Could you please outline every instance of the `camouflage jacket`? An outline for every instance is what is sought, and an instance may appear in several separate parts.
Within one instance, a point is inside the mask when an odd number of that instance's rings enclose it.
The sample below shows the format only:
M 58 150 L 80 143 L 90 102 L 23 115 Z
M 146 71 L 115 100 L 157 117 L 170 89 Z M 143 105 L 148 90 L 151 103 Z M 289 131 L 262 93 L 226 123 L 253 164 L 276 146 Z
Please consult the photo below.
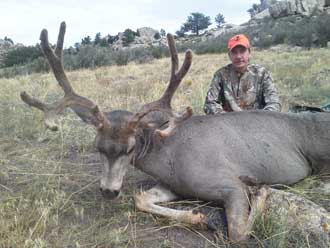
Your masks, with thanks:
M 231 102 L 232 102 L 243 110 L 259 109 L 275 111 L 281 111 L 281 106 L 278 95 L 273 83 L 273 80 L 269 71 L 260 65 L 254 64 L 248 65 L 247 71 L 243 74 L 239 76 L 234 70 L 232 64 L 230 64 L 220 69 L 215 73 L 206 97 L 204 108 L 205 114 L 214 114 L 224 112 L 234 111 Z

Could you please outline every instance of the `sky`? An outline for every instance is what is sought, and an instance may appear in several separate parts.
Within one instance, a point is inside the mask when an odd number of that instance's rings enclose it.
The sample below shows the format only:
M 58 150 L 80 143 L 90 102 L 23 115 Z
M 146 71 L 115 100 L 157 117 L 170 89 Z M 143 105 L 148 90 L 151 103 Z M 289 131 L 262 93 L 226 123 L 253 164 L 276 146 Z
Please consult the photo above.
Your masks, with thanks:
M 0 40 L 6 36 L 14 41 L 14 43 L 21 43 L 25 45 L 34 45 L 39 42 L 39 37 L 40 31 L 44 28 L 48 29 L 50 43 L 56 43 L 60 22 L 65 21 L 67 26 L 65 41 L 65 47 L 72 46 L 88 35 L 93 39 L 96 33 L 100 32 L 102 37 L 108 34 L 115 35 L 129 28 L 135 31 L 137 28 L 146 27 L 150 27 L 157 30 L 164 29 L 166 32 L 175 33 L 187 19 L 190 14 L 194 12 L 199 12 L 210 17 L 213 24 L 215 16 L 219 13 L 223 14 L 227 23 L 236 24 L 241 24 L 249 20 L 249 15 L 247 11 L 254 3 L 258 3 L 258 0 L 236 0 L 232 2 L 227 0 L 134 0 L 24 0 L 0 0 Z

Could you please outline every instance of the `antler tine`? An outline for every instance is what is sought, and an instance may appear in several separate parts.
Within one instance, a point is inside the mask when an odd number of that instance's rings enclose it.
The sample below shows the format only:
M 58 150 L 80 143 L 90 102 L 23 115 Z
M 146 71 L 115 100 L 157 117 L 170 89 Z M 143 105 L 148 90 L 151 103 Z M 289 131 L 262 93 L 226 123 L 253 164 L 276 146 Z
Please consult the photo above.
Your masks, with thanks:
M 58 58 L 62 58 L 63 52 L 64 36 L 65 36 L 66 28 L 66 24 L 67 23 L 63 22 L 61 24 L 59 33 L 57 43 L 55 50 L 55 53 Z
M 177 50 L 175 46 L 174 38 L 172 34 L 168 33 L 167 35 L 167 39 L 170 53 L 171 57 L 171 64 L 172 62 L 171 71 L 171 76 L 175 74 L 178 69 L 178 64 L 179 62 Z
M 50 66 L 54 73 L 56 79 L 62 88 L 65 94 L 65 95 L 69 95 L 74 93 L 74 92 L 68 80 L 64 71 L 62 59 L 62 54 L 64 38 L 66 27 L 65 21 L 61 23 L 59 34 L 58 37 L 57 45 L 55 49 L 55 54 L 52 48 L 50 47 L 48 39 L 48 31 L 45 29 L 43 29 L 40 35 L 41 45 L 42 50 L 44 53 L 50 65 Z
M 171 57 L 171 73 L 170 82 L 164 93 L 160 99 L 156 101 L 146 104 L 141 108 L 140 112 L 136 113 L 132 118 L 129 123 L 129 127 L 135 130 L 137 127 L 139 122 L 144 116 L 150 112 L 154 111 L 158 111 L 165 112 L 170 118 L 169 123 L 169 127 L 164 130 L 155 130 L 161 137 L 166 137 L 174 133 L 176 126 L 181 122 L 191 117 L 192 115 L 192 109 L 188 106 L 185 112 L 179 115 L 172 112 L 171 104 L 171 100 L 175 92 L 183 78 L 186 74 L 191 66 L 192 60 L 192 50 L 187 50 L 185 54 L 185 58 L 183 64 L 178 72 L 178 63 L 179 63 L 177 50 L 175 46 L 174 38 L 171 34 L 167 34 L 168 45 Z
M 22 100 L 27 103 L 31 106 L 36 108 L 42 111 L 46 111 L 47 109 L 47 105 L 37 99 L 33 98 L 30 96 L 24 91 L 20 94 Z
M 27 104 L 44 112 L 46 127 L 52 130 L 57 130 L 57 127 L 55 123 L 55 117 L 62 112 L 65 108 L 69 107 L 74 110 L 77 115 L 84 121 L 94 125 L 100 130 L 104 128 L 110 128 L 111 126 L 109 121 L 99 109 L 95 103 L 90 100 L 75 93 L 65 73 L 62 60 L 64 37 L 66 29 L 66 24 L 62 21 L 60 28 L 55 51 L 51 48 L 48 39 L 48 31 L 44 28 L 40 34 L 41 48 L 46 57 L 55 77 L 65 94 L 63 98 L 56 102 L 49 104 L 44 103 L 30 96 L 25 92 L 21 92 L 21 99 Z
M 168 44 L 172 62 L 171 73 L 170 82 L 168 86 L 160 100 L 160 101 L 164 102 L 162 103 L 169 108 L 171 108 L 171 100 L 183 77 L 185 76 L 189 69 L 191 65 L 192 61 L 192 52 L 191 50 L 187 50 L 185 54 L 185 58 L 183 63 L 178 73 L 178 55 L 177 50 L 175 46 L 174 38 L 171 34 L 167 34 L 167 36 Z

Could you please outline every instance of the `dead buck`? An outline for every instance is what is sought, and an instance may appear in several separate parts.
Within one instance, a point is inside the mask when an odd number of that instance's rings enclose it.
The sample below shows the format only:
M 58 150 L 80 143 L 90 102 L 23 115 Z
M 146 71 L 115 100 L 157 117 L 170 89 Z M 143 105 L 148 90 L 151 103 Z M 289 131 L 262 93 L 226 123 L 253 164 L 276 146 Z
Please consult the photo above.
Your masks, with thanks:
M 55 51 L 50 48 L 46 29 L 41 32 L 41 48 L 47 58 L 57 80 L 65 94 L 63 99 L 52 104 L 45 104 L 23 92 L 21 96 L 24 102 L 43 111 L 45 115 L 46 126 L 55 130 L 54 117 L 69 106 L 82 120 L 95 126 L 97 130 L 96 146 L 104 160 L 104 170 L 101 179 L 101 190 L 104 196 L 111 198 L 118 196 L 127 167 L 131 164 L 157 179 L 160 183 L 149 190 L 136 195 L 136 205 L 138 209 L 178 220 L 186 223 L 207 225 L 211 222 L 203 214 L 185 210 L 176 210 L 156 205 L 160 202 L 172 201 L 180 197 L 192 197 L 224 204 L 228 225 L 229 238 L 234 241 L 247 239 L 251 226 L 251 218 L 249 219 L 249 205 L 247 184 L 261 183 L 266 184 L 292 184 L 313 173 L 330 172 L 330 115 L 326 113 L 300 114 L 302 115 L 262 111 L 236 112 L 213 116 L 192 116 L 191 107 L 179 116 L 171 111 L 171 100 L 175 91 L 192 63 L 192 52 L 187 50 L 183 65 L 178 70 L 178 57 L 172 35 L 167 35 L 172 64 L 170 82 L 163 96 L 157 101 L 144 105 L 141 111 L 135 114 L 121 110 L 104 113 L 91 101 L 75 93 L 66 77 L 62 63 L 62 52 L 65 29 L 65 23 L 62 22 Z M 163 127 L 168 120 L 168 127 Z

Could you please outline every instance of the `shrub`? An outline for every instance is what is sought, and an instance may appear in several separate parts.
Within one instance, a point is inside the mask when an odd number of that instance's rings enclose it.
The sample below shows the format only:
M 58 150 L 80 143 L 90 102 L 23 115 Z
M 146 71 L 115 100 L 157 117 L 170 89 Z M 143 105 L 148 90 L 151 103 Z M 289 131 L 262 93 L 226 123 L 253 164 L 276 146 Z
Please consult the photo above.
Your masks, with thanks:
M 326 46 L 328 41 L 330 41 L 330 15 L 326 13 L 324 13 L 315 18 L 314 23 L 315 33 L 316 31 L 317 36 L 319 39 L 319 44 L 323 47 L 325 47 Z
M 150 46 L 150 48 L 149 49 L 151 54 L 153 58 L 159 59 L 166 56 L 169 56 L 169 52 L 167 47 L 163 46 Z
M 296 22 L 295 28 L 291 30 L 291 31 L 288 35 L 288 42 L 292 45 L 294 45 L 306 47 L 310 48 L 312 46 L 313 42 L 313 24 L 307 16 Z
M 3 60 L 3 67 L 9 67 L 15 65 L 21 65 L 31 61 L 39 57 L 43 56 L 42 52 L 39 45 L 35 46 L 24 46 L 18 47 L 15 49 L 8 51 L 5 56 Z
M 133 31 L 134 30 L 128 29 L 126 29 L 123 34 L 123 38 L 122 39 L 124 46 L 128 46 L 129 44 L 130 43 L 134 41 L 136 35 L 137 37 L 138 35 L 138 33 Z
M 157 40 L 159 40 L 161 37 L 160 33 L 158 32 L 156 33 L 155 34 L 153 38 Z
M 27 68 L 28 74 L 35 72 L 40 73 L 44 72 L 48 72 L 50 70 L 49 65 L 45 57 L 39 57 L 35 59 L 30 63 L 26 65 L 28 69 Z
M 111 44 L 112 44 L 118 40 L 119 40 L 119 36 L 118 35 L 112 36 L 113 35 L 108 35 L 108 43 Z
M 114 54 L 114 59 L 116 64 L 119 65 L 127 65 L 127 64 L 129 60 L 129 55 L 127 51 L 123 50 L 118 50 L 120 51 L 115 51 Z
M 112 59 L 110 53 L 110 48 L 104 47 L 100 47 L 89 45 L 87 46 L 81 46 L 80 50 L 78 51 L 76 55 L 68 55 L 64 57 L 64 64 L 65 68 L 71 69 L 86 68 L 93 68 L 106 65 L 110 65 L 112 61 Z
M 192 49 L 196 54 L 215 53 L 222 53 L 227 51 L 227 42 L 229 38 L 234 34 L 232 33 L 228 33 L 224 35 L 204 41 L 194 42 L 185 42 L 177 45 L 178 50 L 179 52 L 183 52 L 188 49 Z

